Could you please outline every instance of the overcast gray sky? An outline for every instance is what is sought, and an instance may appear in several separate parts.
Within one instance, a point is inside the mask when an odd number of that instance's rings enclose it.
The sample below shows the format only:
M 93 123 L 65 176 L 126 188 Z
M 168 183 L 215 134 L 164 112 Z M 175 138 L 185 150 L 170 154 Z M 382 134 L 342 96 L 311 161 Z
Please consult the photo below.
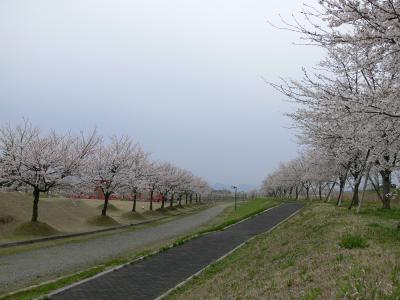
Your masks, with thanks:
M 138 141 L 157 159 L 174 163 L 203 177 L 211 183 L 241 184 L 257 184 L 281 162 L 296 156 L 297 148 L 293 134 L 287 127 L 291 122 L 281 113 L 290 110 L 291 104 L 284 101 L 284 97 L 263 82 L 261 76 L 270 81 L 278 81 L 280 76 L 298 78 L 301 74 L 301 67 L 314 65 L 322 55 L 318 49 L 291 44 L 299 41 L 297 34 L 276 30 L 267 24 L 267 20 L 279 24 L 279 13 L 286 19 L 300 11 L 302 2 L 297 0 L 116 0 L 61 0 L 36 1 L 1 0 L 0 5 L 0 121 L 15 123 L 26 117 L 44 129 L 54 128 L 61 131 L 69 130 L 76 131 L 96 126 L 101 134 L 128 134 Z

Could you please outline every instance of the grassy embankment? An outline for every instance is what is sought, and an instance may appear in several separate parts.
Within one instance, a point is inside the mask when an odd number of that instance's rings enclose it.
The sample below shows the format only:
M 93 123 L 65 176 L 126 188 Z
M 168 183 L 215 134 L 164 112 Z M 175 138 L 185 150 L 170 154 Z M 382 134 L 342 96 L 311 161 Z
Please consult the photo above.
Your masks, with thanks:
M 194 231 L 188 236 L 182 237 L 178 239 L 169 240 L 153 246 L 145 250 L 141 249 L 141 251 L 129 254 L 119 258 L 72 275 L 64 277 L 28 290 L 19 292 L 12 295 L 1 298 L 3 300 L 22 300 L 33 299 L 47 294 L 55 290 L 78 281 L 88 278 L 108 269 L 134 260 L 139 257 L 149 255 L 158 249 L 162 251 L 166 250 L 170 247 L 177 246 L 188 239 L 207 232 L 218 230 L 231 224 L 235 223 L 260 212 L 279 203 L 280 202 L 273 199 L 257 199 L 239 203 L 238 208 L 235 212 L 233 206 L 227 207 L 222 214 L 206 225 L 203 226 Z
M 336 299 L 400 299 L 400 230 L 396 228 L 400 217 L 400 205 L 393 205 L 393 209 L 389 211 L 379 209 L 380 203 L 367 203 L 360 216 L 344 207 L 338 208 L 331 204 L 317 203 L 308 204 L 301 212 L 274 230 L 258 236 L 223 260 L 213 265 L 185 285 L 169 295 L 168 299 Z
M 57 197 L 49 197 L 43 194 L 39 202 L 39 222 L 34 223 L 30 222 L 32 207 L 32 195 L 27 193 L 15 192 L 0 192 L 0 243 L 12 242 L 16 241 L 67 233 L 74 233 L 97 230 L 112 226 L 125 225 L 142 222 L 148 220 L 156 219 L 166 215 L 176 215 L 189 210 L 173 210 L 155 211 L 160 207 L 160 203 L 154 202 L 154 211 L 149 211 L 149 202 L 137 202 L 137 213 L 131 213 L 132 205 L 132 201 L 127 201 L 111 200 L 108 209 L 108 217 L 101 217 L 100 213 L 103 206 L 103 201 L 94 199 L 72 199 Z

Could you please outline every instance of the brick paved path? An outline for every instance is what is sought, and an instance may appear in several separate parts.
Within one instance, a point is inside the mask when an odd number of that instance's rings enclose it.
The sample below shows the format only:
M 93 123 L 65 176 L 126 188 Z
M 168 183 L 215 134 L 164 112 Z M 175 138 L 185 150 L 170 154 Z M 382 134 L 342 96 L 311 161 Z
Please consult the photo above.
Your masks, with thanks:
M 290 203 L 281 205 L 255 217 L 230 227 L 225 230 L 208 234 L 188 242 L 178 247 L 173 248 L 139 262 L 101 276 L 51 296 L 51 299 L 94 299 L 98 300 L 105 299 L 153 299 L 165 292 L 219 258 L 250 238 L 271 228 L 301 208 L 301 204 Z

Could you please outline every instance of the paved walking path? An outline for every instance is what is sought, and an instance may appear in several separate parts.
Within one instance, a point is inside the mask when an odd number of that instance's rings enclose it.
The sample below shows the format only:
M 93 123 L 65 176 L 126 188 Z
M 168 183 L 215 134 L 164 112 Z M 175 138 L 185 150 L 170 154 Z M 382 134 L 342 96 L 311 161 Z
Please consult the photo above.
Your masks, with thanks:
M 58 277 L 62 275 L 72 273 L 117 257 L 125 253 L 140 249 L 149 245 L 179 236 L 187 233 L 210 221 L 223 211 L 227 204 L 221 204 L 204 210 L 175 220 L 151 227 L 114 233 L 109 235 L 91 238 L 86 240 L 78 241 L 42 248 L 20 253 L 0 256 L 0 294 L 19 288 L 39 282 Z
M 54 295 L 50 299 L 94 299 L 98 300 L 107 299 L 154 299 L 233 249 L 250 238 L 271 228 L 301 208 L 301 204 L 290 203 L 281 205 L 255 217 L 230 227 L 225 230 L 208 234 L 188 242 L 180 246 L 165 251 L 141 261 L 83 283 Z

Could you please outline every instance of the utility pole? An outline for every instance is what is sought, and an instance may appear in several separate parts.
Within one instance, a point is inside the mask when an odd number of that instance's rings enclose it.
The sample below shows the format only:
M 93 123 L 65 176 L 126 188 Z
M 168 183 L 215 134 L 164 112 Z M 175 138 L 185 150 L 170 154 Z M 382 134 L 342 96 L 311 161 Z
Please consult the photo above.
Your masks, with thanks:
M 233 190 L 234 188 L 235 192 L 234 197 L 235 203 L 235 211 L 237 208 L 237 186 L 231 186 Z

